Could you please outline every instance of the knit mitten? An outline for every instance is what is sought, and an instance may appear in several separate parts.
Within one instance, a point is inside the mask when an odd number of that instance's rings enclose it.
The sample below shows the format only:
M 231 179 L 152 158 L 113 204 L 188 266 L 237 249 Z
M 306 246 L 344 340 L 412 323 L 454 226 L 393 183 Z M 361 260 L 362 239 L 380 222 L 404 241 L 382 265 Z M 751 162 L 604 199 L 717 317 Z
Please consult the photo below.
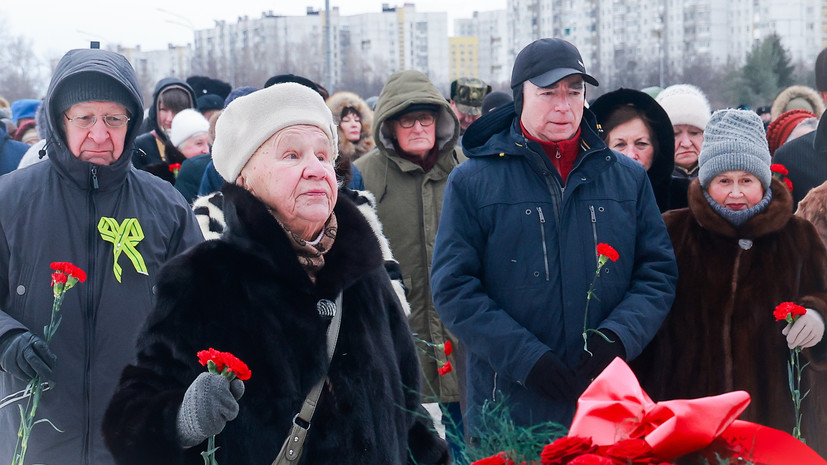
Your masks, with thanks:
M 224 376 L 214 373 L 204 372 L 197 377 L 189 387 L 185 394 L 177 415 L 177 430 L 179 443 L 184 447 L 191 447 L 199 444 L 209 437 L 221 433 L 227 422 L 236 418 L 239 408 L 237 401 L 244 393 L 244 383 L 240 380 L 236 379 L 231 382 Z

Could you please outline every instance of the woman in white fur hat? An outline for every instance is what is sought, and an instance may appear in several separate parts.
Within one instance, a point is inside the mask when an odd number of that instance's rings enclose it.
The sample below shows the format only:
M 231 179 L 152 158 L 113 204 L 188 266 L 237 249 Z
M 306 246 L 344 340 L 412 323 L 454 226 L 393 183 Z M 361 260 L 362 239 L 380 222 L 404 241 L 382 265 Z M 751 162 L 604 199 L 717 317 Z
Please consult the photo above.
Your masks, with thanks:
M 679 84 L 668 87 L 658 94 L 656 100 L 667 113 L 674 129 L 674 151 L 675 165 L 672 177 L 672 190 L 670 194 L 670 208 L 681 208 L 687 206 L 686 194 L 690 182 L 698 176 L 698 158 L 704 142 L 704 130 L 711 114 L 711 107 L 704 93 L 697 87 L 686 84 Z
M 321 391 L 297 464 L 445 464 L 450 460 L 446 443 L 431 430 L 430 418 L 420 406 L 420 370 L 412 335 L 387 273 L 377 237 L 355 204 L 339 192 L 333 167 L 338 154 L 337 129 L 330 111 L 318 93 L 300 84 L 284 82 L 239 98 L 228 105 L 217 122 L 213 158 L 216 169 L 227 182 L 222 188 L 226 228 L 220 239 L 208 241 L 171 260 L 162 272 L 157 289 L 157 304 L 138 342 L 137 363 L 126 368 L 106 414 L 104 435 L 119 464 L 199 464 L 209 436 L 216 435 L 218 462 L 245 465 L 271 463 L 286 440 L 294 423 L 309 427 L 306 413 L 295 419 L 314 386 Z M 212 347 L 235 355 L 248 364 L 253 376 L 245 383 L 207 372 L 198 362 L 196 352 Z M 337 313 L 342 320 L 331 361 L 328 357 L 328 325 Z

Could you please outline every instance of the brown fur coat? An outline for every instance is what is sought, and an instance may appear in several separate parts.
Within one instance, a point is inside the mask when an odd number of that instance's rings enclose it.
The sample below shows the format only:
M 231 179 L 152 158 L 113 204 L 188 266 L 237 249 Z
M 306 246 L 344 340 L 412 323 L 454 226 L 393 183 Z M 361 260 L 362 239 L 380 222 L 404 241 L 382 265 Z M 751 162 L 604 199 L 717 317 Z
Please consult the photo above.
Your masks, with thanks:
M 773 198 L 767 209 L 737 229 L 715 212 L 708 203 L 697 179 L 689 187 L 689 208 L 668 211 L 664 217 L 674 248 L 679 270 L 678 288 L 672 311 L 651 343 L 632 364 L 646 392 L 656 401 L 716 395 L 734 390 L 746 390 L 751 396 L 751 403 L 740 418 L 789 432 L 794 427 L 794 412 L 789 389 L 786 367 L 790 356 L 782 330 L 786 324 L 774 320 L 773 310 L 780 302 L 793 301 L 827 316 L 827 252 L 812 223 L 792 215 L 792 197 L 783 184 L 776 180 L 772 181 Z M 823 341 L 801 353 L 811 363 L 805 370 L 802 392 L 813 389 L 802 404 L 803 434 L 810 446 L 823 455 L 827 454 L 827 341 Z M 738 244 L 745 239 L 752 242 L 747 249 Z

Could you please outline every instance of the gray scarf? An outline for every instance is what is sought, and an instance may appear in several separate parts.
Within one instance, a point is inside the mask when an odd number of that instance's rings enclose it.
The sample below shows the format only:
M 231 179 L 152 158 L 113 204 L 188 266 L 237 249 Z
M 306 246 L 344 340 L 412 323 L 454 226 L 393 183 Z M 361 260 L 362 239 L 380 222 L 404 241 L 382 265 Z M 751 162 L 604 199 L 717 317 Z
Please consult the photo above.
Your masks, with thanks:
M 768 187 L 764 196 L 756 205 L 744 210 L 732 210 L 725 207 L 713 200 L 706 189 L 703 190 L 704 196 L 715 212 L 736 227 L 739 227 L 758 214 L 766 210 L 772 198 L 772 190 Z

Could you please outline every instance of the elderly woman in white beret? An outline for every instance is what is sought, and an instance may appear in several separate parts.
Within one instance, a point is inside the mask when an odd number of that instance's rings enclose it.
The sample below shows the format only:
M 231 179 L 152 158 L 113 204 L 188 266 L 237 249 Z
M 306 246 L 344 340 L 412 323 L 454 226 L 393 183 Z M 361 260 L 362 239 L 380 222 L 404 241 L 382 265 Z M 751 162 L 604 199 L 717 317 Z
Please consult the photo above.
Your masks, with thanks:
M 420 404 L 418 356 L 403 312 L 389 279 L 375 234 L 355 205 L 338 191 L 334 169 L 337 152 L 337 130 L 331 113 L 318 93 L 297 83 L 277 84 L 233 101 L 217 121 L 213 157 L 217 170 L 228 182 L 222 189 L 226 227 L 220 239 L 208 241 L 172 260 L 165 268 L 157 289 L 157 304 L 137 342 L 137 363 L 126 367 L 104 419 L 104 436 L 119 464 L 199 464 L 210 437 L 216 434 L 217 462 L 238 465 L 271 464 L 287 439 L 295 422 L 306 435 L 297 464 L 434 464 L 450 462 L 446 444 L 435 435 Z M 248 364 L 253 375 L 244 383 L 205 371 L 195 354 L 210 347 L 233 354 Z M 311 419 L 302 408 L 314 390 L 321 394 Z M 332 360 L 328 356 L 329 331 L 335 334 L 337 322 L 340 326 Z

